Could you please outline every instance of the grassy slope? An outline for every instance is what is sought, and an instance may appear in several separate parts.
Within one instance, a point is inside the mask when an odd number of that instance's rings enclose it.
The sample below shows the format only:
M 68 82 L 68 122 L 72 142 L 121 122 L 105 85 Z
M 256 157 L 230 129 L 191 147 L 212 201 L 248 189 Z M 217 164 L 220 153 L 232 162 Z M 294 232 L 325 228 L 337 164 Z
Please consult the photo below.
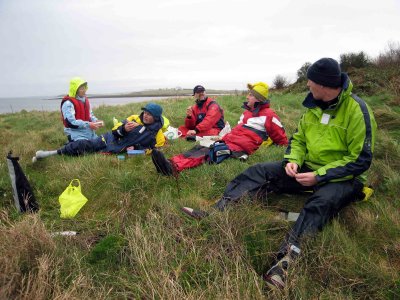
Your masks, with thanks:
M 1 154 L 5 156 L 9 148 L 21 157 L 21 164 L 34 188 L 42 209 L 36 216 L 21 216 L 15 212 L 5 159 L 0 164 L 0 298 L 114 298 L 264 298 L 265 294 L 260 276 L 272 261 L 273 255 L 290 224 L 275 219 L 278 207 L 298 212 L 305 201 L 305 197 L 274 196 L 265 201 L 241 204 L 225 213 L 218 213 L 200 222 L 188 219 L 178 211 L 181 206 L 207 207 L 221 195 L 225 186 L 234 176 L 254 163 L 281 159 L 284 149 L 276 147 L 262 148 L 244 163 L 232 159 L 216 166 L 205 165 L 182 173 L 178 183 L 172 179 L 158 176 L 149 157 L 139 156 L 120 162 L 115 156 L 93 155 L 77 158 L 54 156 L 34 165 L 29 160 L 39 148 L 55 149 L 64 143 L 59 113 L 32 112 L 0 115 Z M 375 157 L 370 174 L 370 180 L 376 191 L 370 202 L 355 204 L 348 208 L 316 238 L 305 241 L 304 255 L 289 275 L 290 284 L 279 297 L 288 298 L 400 298 L 400 229 L 399 203 L 400 183 L 399 108 L 389 105 L 394 97 L 383 94 L 364 98 L 374 108 L 380 129 L 377 138 Z M 90 200 L 73 220 L 60 220 L 58 197 L 73 178 L 80 178 L 83 193 Z M 302 113 L 301 101 L 305 94 L 277 93 L 272 94 L 272 105 L 280 116 L 289 135 L 295 130 L 297 121 Z M 121 119 L 140 110 L 141 103 L 122 106 L 98 108 L 95 114 L 106 121 L 106 128 L 111 128 L 113 116 Z M 160 101 L 173 126 L 177 126 L 183 122 L 185 108 L 192 103 L 192 99 Z M 222 96 L 218 100 L 224 108 L 227 120 L 233 125 L 237 122 L 244 97 Z M 176 141 L 165 148 L 167 156 L 182 152 L 194 145 L 185 141 Z M 49 231 L 74 230 L 81 232 L 78 236 L 70 238 L 50 238 Z

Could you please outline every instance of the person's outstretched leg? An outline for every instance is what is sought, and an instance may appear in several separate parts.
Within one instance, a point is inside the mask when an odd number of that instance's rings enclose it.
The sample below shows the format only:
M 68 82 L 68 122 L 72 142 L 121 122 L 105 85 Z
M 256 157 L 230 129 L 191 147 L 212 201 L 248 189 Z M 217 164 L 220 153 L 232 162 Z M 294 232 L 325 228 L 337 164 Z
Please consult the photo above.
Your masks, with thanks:
M 90 153 L 98 152 L 106 148 L 106 144 L 102 137 L 99 137 L 94 139 L 88 140 L 78 140 L 67 144 L 59 149 L 58 151 L 60 155 L 78 156 Z
M 196 167 L 204 163 L 206 159 L 208 152 L 208 148 L 199 146 L 195 146 L 195 147 L 185 153 L 173 156 L 171 159 L 167 159 L 163 153 L 155 149 L 152 152 L 152 161 L 156 168 L 157 172 L 163 175 L 170 176 L 175 175 L 183 170 Z
M 289 180 L 293 181 L 286 174 L 281 162 L 269 162 L 267 163 L 261 163 L 251 166 L 231 181 L 227 186 L 222 197 L 215 205 L 218 210 L 222 211 L 230 204 L 239 200 L 246 195 L 253 197 L 265 197 L 268 191 L 275 191 L 277 192 L 284 188 L 284 182 Z
M 32 159 L 33 164 L 34 163 L 39 159 L 41 159 L 58 154 L 57 150 L 52 150 L 48 151 L 42 150 L 38 150 L 35 155 Z
M 57 150 L 51 150 L 47 151 L 43 150 L 38 150 L 36 153 L 36 158 L 40 159 L 55 155 L 57 154 Z
M 32 158 L 32 162 L 36 162 L 39 159 L 41 159 L 58 154 L 60 155 L 64 155 L 77 156 L 100 151 L 106 147 L 106 145 L 101 136 L 97 138 L 90 140 L 79 140 L 71 142 L 65 145 L 57 150 L 46 151 L 42 150 L 37 151 L 35 157 Z
M 281 162 L 273 162 L 269 163 L 262 163 L 254 165 L 250 167 L 231 181 L 227 186 L 222 198 L 212 207 L 222 212 L 228 205 L 236 202 L 246 195 L 253 197 L 263 196 L 265 197 L 267 192 L 272 191 L 278 192 L 283 189 L 290 191 L 292 189 L 300 188 L 300 185 L 294 179 L 287 176 Z M 182 211 L 186 214 L 194 218 L 200 219 L 208 215 L 210 213 L 204 211 L 183 206 Z
M 340 212 L 340 210 L 355 200 L 355 196 L 362 188 L 363 184 L 356 180 L 349 180 L 351 181 L 335 182 L 330 182 L 314 188 L 314 193 L 309 197 L 293 227 L 287 236 L 284 243 L 282 244 L 279 252 L 284 254 L 285 250 L 289 248 L 291 244 L 299 247 L 299 240 L 304 234 L 312 235 L 319 231 L 334 217 Z
M 153 149 L 151 155 L 152 153 L 152 161 L 158 173 L 159 173 L 166 176 L 172 176 L 177 172 L 175 172 L 172 164 L 165 156 L 162 152 L 156 149 Z
M 279 250 L 277 257 L 277 261 L 265 275 L 264 278 L 270 288 L 284 288 L 288 266 L 297 258 L 300 253 L 300 239 L 305 235 L 311 235 L 322 229 L 329 221 L 339 213 L 342 208 L 354 201 L 356 195 L 362 188 L 362 184 L 356 180 L 328 183 L 314 187 L 315 193 L 308 199 L 291 231 L 287 235 Z

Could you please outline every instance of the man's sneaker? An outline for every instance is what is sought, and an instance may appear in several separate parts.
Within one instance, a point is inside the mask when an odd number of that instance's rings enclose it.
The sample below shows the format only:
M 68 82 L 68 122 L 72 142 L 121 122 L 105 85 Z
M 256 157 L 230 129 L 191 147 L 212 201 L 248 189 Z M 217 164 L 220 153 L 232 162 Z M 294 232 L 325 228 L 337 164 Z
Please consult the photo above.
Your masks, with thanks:
M 263 277 L 267 285 L 270 289 L 274 290 L 278 289 L 279 290 L 284 289 L 286 283 L 287 271 L 289 262 L 287 258 L 289 257 L 285 256 L 272 267 L 269 270 Z
M 199 220 L 204 218 L 210 215 L 209 214 L 209 213 L 205 211 L 193 209 L 188 207 L 185 207 L 181 208 L 182 213 L 183 212 L 187 215 L 191 217 Z
M 164 154 L 156 149 L 152 149 L 152 161 L 158 173 L 159 173 L 166 176 L 172 176 L 177 174 L 177 173 L 173 165 L 164 155 Z
M 295 260 L 300 253 L 300 249 L 294 245 L 291 245 L 289 250 L 287 254 L 274 265 L 268 271 L 263 277 L 264 280 L 269 288 L 273 290 L 281 290 L 285 288 L 289 264 L 294 260 Z

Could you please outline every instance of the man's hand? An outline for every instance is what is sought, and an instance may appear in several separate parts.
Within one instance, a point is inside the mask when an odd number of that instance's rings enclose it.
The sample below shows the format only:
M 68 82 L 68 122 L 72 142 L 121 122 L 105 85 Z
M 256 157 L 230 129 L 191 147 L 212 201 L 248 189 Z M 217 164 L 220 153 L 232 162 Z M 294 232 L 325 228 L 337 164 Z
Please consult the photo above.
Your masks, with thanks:
M 192 115 L 192 108 L 193 107 L 189 106 L 186 111 L 186 113 L 187 117 L 191 117 Z
M 285 167 L 286 174 L 291 177 L 295 177 L 298 171 L 298 165 L 295 163 L 287 163 Z
M 127 122 L 124 127 L 126 132 L 130 132 L 131 131 L 138 126 L 139 126 L 139 124 L 135 122 L 131 121 L 129 122 Z
M 192 136 L 196 135 L 196 131 L 194 130 L 190 130 L 187 132 L 187 136 Z
M 297 182 L 304 186 L 313 186 L 317 184 L 316 175 L 312 172 L 307 172 L 303 173 L 299 173 L 295 175 L 295 178 Z

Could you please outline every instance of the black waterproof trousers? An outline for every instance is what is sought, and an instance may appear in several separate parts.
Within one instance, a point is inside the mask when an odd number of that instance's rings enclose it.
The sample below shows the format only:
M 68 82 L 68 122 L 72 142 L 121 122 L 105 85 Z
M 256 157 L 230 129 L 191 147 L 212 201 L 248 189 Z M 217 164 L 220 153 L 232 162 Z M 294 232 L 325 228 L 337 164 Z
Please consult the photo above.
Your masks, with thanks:
M 278 256 L 285 255 L 291 244 L 299 247 L 299 241 L 302 235 L 307 234 L 312 234 L 323 228 L 325 224 L 338 214 L 340 210 L 350 203 L 355 200 L 356 195 L 362 190 L 363 184 L 357 180 L 351 180 L 339 182 L 330 182 L 312 187 L 306 187 L 301 185 L 293 178 L 287 175 L 283 166 L 282 162 L 273 162 L 269 163 L 261 163 L 250 167 L 231 181 L 226 188 L 223 197 L 219 202 L 215 205 L 217 209 L 222 210 L 228 205 L 247 195 L 254 197 L 266 197 L 268 192 L 281 193 L 299 193 L 312 190 L 313 192 L 306 202 L 297 220 L 281 247 Z M 312 171 L 306 167 L 302 167 L 299 173 Z
M 57 150 L 58 154 L 74 156 L 78 156 L 90 153 L 98 152 L 103 150 L 106 149 L 106 145 L 101 136 L 96 138 L 88 140 L 79 140 L 73 141 L 67 144 L 61 148 Z

